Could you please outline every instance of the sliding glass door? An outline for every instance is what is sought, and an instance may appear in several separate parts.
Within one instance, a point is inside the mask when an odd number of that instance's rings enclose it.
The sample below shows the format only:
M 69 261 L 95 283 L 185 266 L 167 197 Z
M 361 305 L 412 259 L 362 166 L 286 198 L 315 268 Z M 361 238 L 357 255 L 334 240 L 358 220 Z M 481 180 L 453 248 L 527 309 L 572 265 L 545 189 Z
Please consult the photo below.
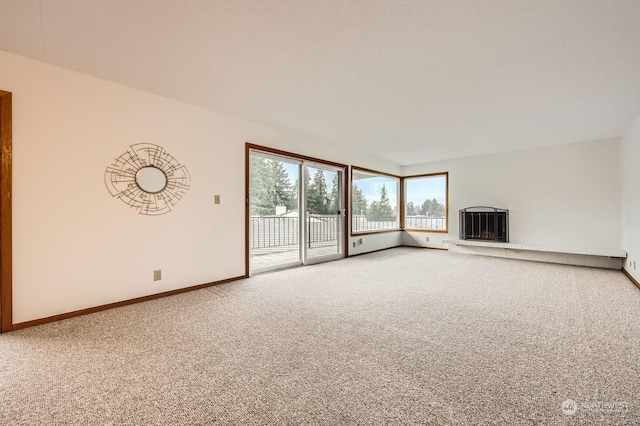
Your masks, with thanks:
M 304 195 L 306 210 L 306 217 L 305 222 L 306 232 L 304 256 L 306 263 L 311 263 L 344 257 L 344 244 L 343 231 L 345 212 L 343 205 L 343 194 L 344 170 L 337 168 L 315 164 L 304 164 L 303 167 L 306 172 L 306 181 Z
M 249 156 L 249 258 L 250 272 L 254 273 L 335 259 L 344 257 L 344 228 L 345 224 L 344 199 L 344 169 L 320 163 L 313 163 L 291 157 L 276 155 L 261 151 L 251 150 Z

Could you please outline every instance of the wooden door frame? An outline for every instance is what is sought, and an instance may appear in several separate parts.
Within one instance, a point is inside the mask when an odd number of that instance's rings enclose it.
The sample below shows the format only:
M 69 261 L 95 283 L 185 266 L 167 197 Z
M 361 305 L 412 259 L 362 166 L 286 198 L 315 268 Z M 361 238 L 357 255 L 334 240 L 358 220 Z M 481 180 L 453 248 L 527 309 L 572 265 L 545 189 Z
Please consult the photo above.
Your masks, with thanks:
M 0 147 L 1 151 L 0 170 L 0 247 L 1 251 L 0 260 L 0 332 L 5 332 L 13 330 L 12 311 L 12 93 L 0 90 Z

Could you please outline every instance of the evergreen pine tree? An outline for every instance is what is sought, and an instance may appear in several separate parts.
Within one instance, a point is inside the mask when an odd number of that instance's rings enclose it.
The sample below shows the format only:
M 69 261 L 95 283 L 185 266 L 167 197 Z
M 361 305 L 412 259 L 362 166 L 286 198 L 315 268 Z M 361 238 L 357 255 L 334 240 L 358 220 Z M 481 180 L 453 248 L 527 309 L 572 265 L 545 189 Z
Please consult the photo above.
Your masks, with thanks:
M 275 208 L 278 206 L 285 206 L 288 211 L 292 204 L 296 204 L 296 195 L 294 191 L 287 172 L 282 162 L 269 160 L 267 165 L 269 182 L 269 205 L 273 207 L 273 214 L 275 214 Z
M 323 170 L 316 170 L 316 172 L 311 183 L 307 189 L 307 211 L 312 214 L 320 214 L 318 215 L 328 214 L 329 208 L 329 198 L 327 192 L 327 188 L 324 176 Z
M 357 215 L 362 215 L 367 213 L 368 209 L 368 203 L 363 191 L 355 184 L 352 187 L 352 214 Z
M 255 156 L 250 156 L 250 177 L 249 188 L 250 196 L 250 214 L 259 216 L 274 215 L 276 212 L 276 206 L 286 206 L 289 211 L 297 206 L 297 193 L 290 181 L 289 176 L 282 162 L 262 158 Z
M 250 213 L 252 216 L 259 215 L 267 215 L 272 214 L 275 212 L 269 204 L 269 195 L 268 191 L 269 179 L 269 174 L 267 168 L 266 160 L 262 158 L 254 156 L 250 156 L 250 181 L 249 185 L 250 189 Z
M 340 207 L 339 192 L 340 194 L 339 187 L 338 173 L 335 173 L 334 178 L 332 179 L 330 195 L 329 196 L 329 209 L 328 207 L 329 214 L 337 214 Z
M 414 216 L 418 213 L 416 213 L 416 208 L 413 202 L 409 201 L 407 204 L 406 209 L 406 215 L 409 216 Z
M 392 218 L 394 217 L 394 211 L 391 206 L 385 184 L 383 184 L 380 197 L 380 201 L 376 201 L 372 202 L 369 208 L 369 217 L 375 220 L 382 220 Z

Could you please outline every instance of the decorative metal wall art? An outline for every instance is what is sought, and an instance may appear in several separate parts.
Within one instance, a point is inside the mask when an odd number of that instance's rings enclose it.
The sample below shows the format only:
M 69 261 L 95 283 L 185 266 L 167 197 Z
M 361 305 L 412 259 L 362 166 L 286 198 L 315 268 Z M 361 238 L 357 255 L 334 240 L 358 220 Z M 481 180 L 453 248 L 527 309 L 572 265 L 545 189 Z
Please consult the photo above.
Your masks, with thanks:
M 147 215 L 161 215 L 170 212 L 190 188 L 190 176 L 186 167 L 180 163 L 163 148 L 157 145 L 148 143 L 132 144 L 128 150 L 117 158 L 107 167 L 104 178 L 107 188 L 113 197 L 119 199 L 142 214 Z

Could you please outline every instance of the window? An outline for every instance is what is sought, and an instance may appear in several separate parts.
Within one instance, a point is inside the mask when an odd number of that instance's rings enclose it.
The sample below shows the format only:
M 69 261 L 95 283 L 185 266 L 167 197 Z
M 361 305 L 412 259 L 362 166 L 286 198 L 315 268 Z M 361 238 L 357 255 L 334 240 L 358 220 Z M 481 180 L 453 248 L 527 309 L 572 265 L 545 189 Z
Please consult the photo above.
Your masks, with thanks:
M 377 232 L 399 229 L 399 198 L 400 178 L 395 176 L 369 170 L 352 167 L 351 205 L 352 233 Z
M 439 173 L 426 175 L 408 177 L 404 178 L 404 193 L 405 207 L 404 228 L 408 230 L 421 230 L 437 232 L 448 232 L 448 173 Z

